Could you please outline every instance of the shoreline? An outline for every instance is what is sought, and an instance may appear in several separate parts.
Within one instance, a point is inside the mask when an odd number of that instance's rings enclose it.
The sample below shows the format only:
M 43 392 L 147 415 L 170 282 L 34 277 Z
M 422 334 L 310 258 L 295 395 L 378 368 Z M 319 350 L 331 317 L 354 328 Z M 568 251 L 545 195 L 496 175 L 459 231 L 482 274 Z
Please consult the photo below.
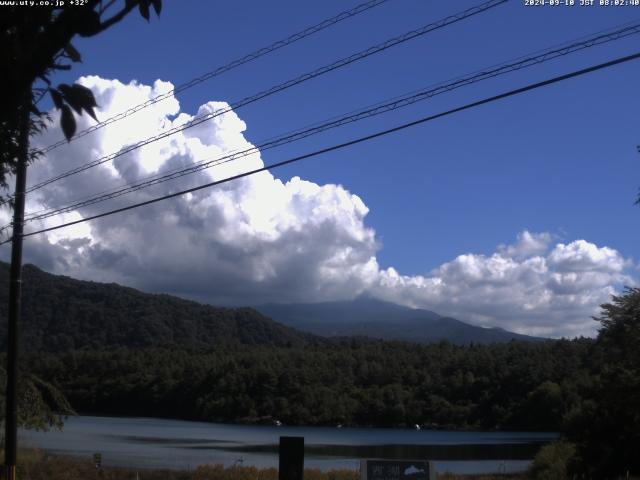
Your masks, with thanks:
M 169 421 L 197 423 L 230 426 L 304 428 L 369 429 L 382 430 L 431 431 L 435 432 L 466 433 L 496 433 L 507 434 L 512 433 L 537 435 L 557 438 L 560 432 L 541 430 L 489 429 L 456 427 L 452 425 L 420 425 L 420 429 L 410 425 L 384 426 L 349 424 L 288 424 L 280 423 L 276 418 L 271 421 L 238 421 L 206 420 L 181 417 L 165 417 L 85 412 L 79 412 L 75 415 L 66 415 L 62 417 L 64 422 L 67 418 L 76 417 L 119 418 L 146 420 Z
M 241 458 L 245 464 L 267 469 L 278 465 L 278 439 L 282 436 L 299 436 L 305 439 L 305 466 L 326 471 L 333 469 L 357 469 L 361 458 L 431 459 L 439 471 L 469 474 L 482 474 L 500 472 L 520 472 L 525 471 L 541 445 L 554 439 L 548 436 L 523 432 L 452 432 L 402 429 L 387 429 L 383 430 L 315 427 L 257 426 L 169 420 L 145 417 L 111 417 L 74 416 L 69 418 L 62 431 L 41 432 L 21 430 L 19 445 L 39 449 L 47 453 L 88 458 L 94 453 L 102 453 L 105 466 L 183 469 L 206 463 L 230 465 Z
M 264 468 L 234 465 L 226 467 L 220 464 L 201 464 L 192 469 L 167 469 L 136 467 L 132 468 L 103 466 L 97 467 L 90 459 L 82 459 L 70 456 L 46 453 L 38 449 L 20 449 L 18 457 L 18 477 L 24 480 L 36 480 L 44 478 L 51 480 L 128 480 L 132 478 L 144 478 L 144 480 L 278 480 L 278 469 L 274 467 Z M 360 472 L 354 469 L 333 469 L 326 472 L 316 468 L 304 468 L 304 480 L 360 480 Z M 505 474 L 453 474 L 445 472 L 434 475 L 439 480 L 526 480 L 526 472 Z

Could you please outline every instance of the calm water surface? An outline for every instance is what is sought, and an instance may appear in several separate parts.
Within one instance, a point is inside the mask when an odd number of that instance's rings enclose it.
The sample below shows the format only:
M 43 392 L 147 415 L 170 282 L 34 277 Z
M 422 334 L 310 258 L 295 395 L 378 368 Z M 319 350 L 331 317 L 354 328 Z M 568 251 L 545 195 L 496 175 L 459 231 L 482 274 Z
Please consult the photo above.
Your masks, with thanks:
M 508 432 L 472 432 L 396 429 L 252 426 L 144 418 L 79 416 L 67 418 L 63 431 L 38 432 L 21 430 L 19 436 L 22 446 L 36 447 L 51 453 L 91 458 L 93 453 L 102 453 L 102 465 L 148 468 L 192 469 L 201 464 L 216 463 L 228 465 L 239 463 L 261 467 L 278 467 L 277 449 L 280 436 L 303 436 L 305 440 L 305 466 L 325 470 L 336 468 L 358 469 L 360 458 L 433 459 L 437 472 L 479 473 L 520 471 L 526 469 L 538 448 L 556 437 L 554 433 Z

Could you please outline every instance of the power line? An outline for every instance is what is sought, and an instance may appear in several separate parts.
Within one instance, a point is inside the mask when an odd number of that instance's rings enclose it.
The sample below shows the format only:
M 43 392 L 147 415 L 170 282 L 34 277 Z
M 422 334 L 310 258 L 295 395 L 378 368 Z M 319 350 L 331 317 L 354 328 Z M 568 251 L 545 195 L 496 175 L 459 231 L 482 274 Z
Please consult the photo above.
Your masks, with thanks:
M 370 56 L 433 31 L 486 11 L 507 2 L 509 0 L 490 0 L 481 4 L 404 34 L 377 45 L 371 47 L 308 73 L 302 75 L 232 104 L 226 108 L 203 115 L 197 116 L 185 124 L 175 127 L 126 147 L 117 152 L 100 158 L 39 183 L 27 189 L 27 194 L 52 183 L 84 171 L 112 160 L 144 146 L 210 120 L 230 111 L 235 110 L 279 92 Z
M 339 144 L 328 147 L 266 166 L 202 185 L 127 206 L 108 211 L 78 220 L 24 234 L 21 237 L 26 237 L 52 231 L 148 205 L 232 181 L 258 173 L 287 165 L 309 158 L 355 145 L 440 118 L 483 105 L 576 77 L 624 63 L 640 58 L 640 52 L 603 63 L 522 87 L 436 114 L 421 118 L 417 120 Z M 0 245 L 10 242 L 11 238 L 0 243 Z
M 227 108 L 196 117 L 184 125 L 178 126 L 154 136 L 140 141 L 117 152 L 88 163 L 42 182 L 27 189 L 27 194 L 51 183 L 86 170 L 93 167 L 112 160 L 131 151 L 207 121 L 228 112 L 239 108 L 319 76 L 400 44 L 482 12 L 507 2 L 509 0 L 491 0 L 484 3 L 443 19 L 437 22 L 429 24 L 396 37 L 320 68 L 302 75 L 232 104 Z
M 345 11 L 283 39 L 275 42 L 268 46 L 259 49 L 229 63 L 203 74 L 168 91 L 139 104 L 83 130 L 75 134 L 72 140 L 76 140 L 108 125 L 131 115 L 154 104 L 171 97 L 205 81 L 227 72 L 261 57 L 312 35 L 338 23 L 385 3 L 390 0 L 369 0 L 349 10 Z M 63 139 L 42 149 L 41 153 L 47 153 L 69 142 Z
M 200 161 L 186 168 L 178 168 L 170 171 L 140 179 L 135 182 L 111 189 L 76 200 L 72 203 L 61 207 L 44 209 L 28 214 L 25 222 L 40 220 L 105 201 L 212 167 L 227 163 L 252 154 L 296 141 L 335 128 L 367 118 L 401 108 L 474 83 L 552 60 L 597 45 L 601 45 L 634 34 L 640 33 L 640 23 L 635 23 L 616 30 L 598 34 L 551 49 L 547 49 L 536 55 L 523 56 L 514 61 L 507 62 L 460 77 L 448 83 L 443 83 L 387 101 L 339 117 L 268 140 L 244 150 L 236 151 L 214 159 Z M 5 225 L 0 232 L 9 227 Z

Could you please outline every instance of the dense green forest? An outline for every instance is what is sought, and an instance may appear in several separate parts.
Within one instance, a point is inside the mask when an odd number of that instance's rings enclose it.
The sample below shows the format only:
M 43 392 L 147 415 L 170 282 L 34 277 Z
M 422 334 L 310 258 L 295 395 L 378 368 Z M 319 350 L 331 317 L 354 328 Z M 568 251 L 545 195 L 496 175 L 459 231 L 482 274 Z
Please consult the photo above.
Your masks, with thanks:
M 294 346 L 275 346 L 231 344 L 202 349 L 179 346 L 166 347 L 90 349 L 26 355 L 25 367 L 40 378 L 44 378 L 63 391 L 79 413 L 149 416 L 225 422 L 271 423 L 278 420 L 286 424 L 300 425 L 423 426 L 428 428 L 499 429 L 561 431 L 565 443 L 553 447 L 550 457 L 565 464 L 568 471 L 586 474 L 588 478 L 608 478 L 612 473 L 640 472 L 640 463 L 636 453 L 640 447 L 638 406 L 640 402 L 639 314 L 633 313 L 634 331 L 622 321 L 603 331 L 596 340 L 584 339 L 460 346 L 444 342 L 428 345 L 358 339 L 343 339 L 320 345 Z M 636 312 L 640 311 L 640 289 L 635 292 Z
M 50 407 L 42 422 L 53 423 L 49 413 L 70 410 L 58 393 L 62 391 L 74 409 L 80 413 L 151 416 L 225 422 L 270 423 L 277 421 L 292 425 L 424 426 L 430 428 L 497 429 L 561 431 L 565 443 L 546 453 L 553 459 L 561 457 L 569 470 L 599 479 L 626 471 L 640 473 L 640 415 L 640 290 L 632 288 L 603 307 L 598 338 L 457 345 L 445 341 L 429 344 L 382 341 L 363 337 L 323 338 L 287 328 L 249 308 L 233 309 L 211 307 L 165 295 L 150 295 L 113 284 L 107 285 L 49 275 L 34 267 L 25 267 L 24 309 L 21 365 L 32 381 L 24 390 L 26 398 L 39 389 L 42 402 Z M 0 296 L 5 290 L 6 275 L 0 274 Z M 23 414 L 27 419 L 39 417 L 32 409 Z M 0 315 L 5 305 L 0 297 Z
M 400 426 L 419 424 L 431 427 L 546 430 L 558 430 L 563 415 L 574 407 L 588 378 L 584 365 L 592 341 L 586 340 L 499 344 L 462 347 L 445 343 L 422 345 L 350 339 L 316 347 L 222 346 L 207 350 L 168 348 L 89 350 L 28 356 L 31 371 L 59 386 L 79 412 L 126 415 L 142 415 L 230 422 L 272 422 L 277 419 L 286 424 Z

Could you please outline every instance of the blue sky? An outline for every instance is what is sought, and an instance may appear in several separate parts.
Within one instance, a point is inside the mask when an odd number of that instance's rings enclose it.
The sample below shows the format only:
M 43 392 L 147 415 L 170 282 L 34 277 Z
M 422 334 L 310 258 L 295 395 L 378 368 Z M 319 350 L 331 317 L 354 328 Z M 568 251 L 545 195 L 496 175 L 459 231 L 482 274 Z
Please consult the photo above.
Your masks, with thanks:
M 339 183 L 360 196 L 371 210 L 368 221 L 380 235 L 384 247 L 379 254 L 380 262 L 408 274 L 423 273 L 463 252 L 490 252 L 522 230 L 550 231 L 568 239 L 581 238 L 614 247 L 627 256 L 638 258 L 639 207 L 633 205 L 640 185 L 637 118 L 640 111 L 640 62 L 635 62 L 460 114 L 334 154 L 292 166 L 276 174 L 283 178 L 297 175 L 321 183 Z M 254 142 L 489 66 L 640 18 L 640 7 L 525 7 L 521 1 L 513 2 L 397 47 L 237 111 L 248 126 L 247 137 Z M 136 14 L 99 38 L 76 42 L 84 57 L 84 64 L 74 68 L 73 75 L 86 74 L 150 83 L 159 78 L 180 84 L 358 3 L 341 1 L 305 2 L 284 1 L 178 2 L 168 0 L 159 20 L 154 18 L 148 25 Z M 178 99 L 188 110 L 207 100 L 234 101 L 382 41 L 480 3 L 458 1 L 394 0 L 308 39 L 184 92 Z M 265 152 L 266 163 L 455 106 L 525 84 L 636 51 L 640 42 L 632 37 L 458 91 L 387 116 L 305 142 L 304 146 Z
M 464 253 L 490 258 L 500 245 L 512 245 L 524 231 L 547 236 L 549 247 L 581 240 L 616 251 L 625 260 L 624 275 L 610 280 L 613 286 L 636 279 L 640 207 L 634 204 L 640 184 L 640 134 L 637 117 L 640 112 L 640 61 L 636 61 L 431 122 L 408 130 L 273 172 L 285 182 L 295 176 L 320 185 L 336 184 L 359 197 L 369 210 L 365 224 L 375 232 L 377 262 L 381 270 L 391 267 L 404 276 L 426 276 Z M 254 144 L 276 135 L 489 66 L 639 19 L 640 7 L 525 6 L 523 1 L 513 1 L 235 111 L 246 124 L 245 139 Z M 137 13 L 98 38 L 74 41 L 85 62 L 55 79 L 69 82 L 84 74 L 149 85 L 159 78 L 177 85 L 358 4 L 351 1 L 261 1 L 207 2 L 165 0 L 161 17 L 147 24 Z M 179 94 L 180 111 L 194 114 L 199 106 L 212 100 L 230 103 L 402 33 L 481 3 L 472 1 L 391 0 L 385 4 L 284 49 Z M 429 115 L 520 86 L 638 51 L 640 36 L 635 36 L 464 88 L 379 117 L 261 154 L 267 164 Z M 538 330 L 496 320 L 497 316 L 453 309 L 452 313 L 482 324 L 498 324 L 515 330 L 553 334 L 592 333 L 594 329 Z M 204 298 L 200 293 L 175 291 L 191 297 Z M 424 304 L 404 298 L 404 303 L 428 307 Z M 155 284 L 150 290 L 172 290 Z M 144 282 L 130 281 L 135 286 L 146 287 Z

